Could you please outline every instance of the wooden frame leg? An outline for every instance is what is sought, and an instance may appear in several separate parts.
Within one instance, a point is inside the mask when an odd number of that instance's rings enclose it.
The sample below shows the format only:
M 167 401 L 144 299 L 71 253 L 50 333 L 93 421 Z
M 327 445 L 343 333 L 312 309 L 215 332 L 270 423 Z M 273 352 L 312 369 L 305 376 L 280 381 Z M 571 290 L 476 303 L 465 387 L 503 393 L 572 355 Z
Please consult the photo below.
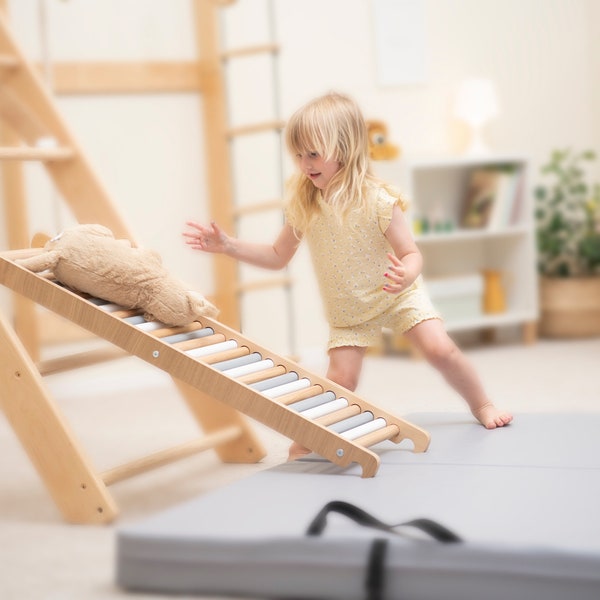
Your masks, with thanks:
M 0 371 L 2 383 L 0 390 L 0 405 L 12 427 L 65 519 L 74 523 L 98 524 L 112 521 L 117 515 L 117 508 L 104 483 L 98 476 L 69 429 L 68 425 L 55 406 L 43 383 L 41 376 L 15 332 L 8 324 L 5 317 L 0 313 Z
M 25 248 L 29 246 L 29 228 L 28 223 L 25 186 L 22 165 L 12 161 L 3 161 L 1 165 L 2 179 L 2 187 L 4 199 L 4 215 L 6 219 L 6 223 L 10 225 L 7 229 L 9 248 L 14 249 Z M 37 311 L 32 301 L 17 294 L 13 294 L 14 318 L 14 328 L 33 360 L 39 360 L 40 340 Z M 0 123 L 0 142 L 4 145 L 18 145 L 20 139 L 7 127 Z
M 531 345 L 537 342 L 538 334 L 538 321 L 526 322 L 522 327 L 522 331 L 523 343 L 527 345 Z
M 215 447 L 214 450 L 223 462 L 238 463 L 256 463 L 266 456 L 266 451 L 250 426 L 246 417 L 238 411 L 178 379 L 172 378 L 188 405 L 188 406 L 204 432 L 208 434 L 233 425 L 239 427 L 242 432 L 240 436 L 233 440 Z

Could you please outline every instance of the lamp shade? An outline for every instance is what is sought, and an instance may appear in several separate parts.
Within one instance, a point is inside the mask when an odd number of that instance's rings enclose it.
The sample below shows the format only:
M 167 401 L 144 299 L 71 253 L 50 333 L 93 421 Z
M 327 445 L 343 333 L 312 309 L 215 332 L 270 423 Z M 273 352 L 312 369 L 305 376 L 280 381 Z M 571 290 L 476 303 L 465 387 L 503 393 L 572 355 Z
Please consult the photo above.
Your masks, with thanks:
M 485 124 L 499 114 L 499 106 L 494 84 L 491 80 L 474 78 L 465 80 L 459 85 L 454 102 L 454 115 L 459 119 L 467 123 L 471 131 L 471 139 L 466 153 L 472 155 L 488 154 L 490 150 L 484 140 L 482 131 Z
M 463 81 L 459 86 L 456 94 L 454 108 L 454 113 L 457 118 L 468 123 L 473 126 L 481 126 L 499 114 L 499 106 L 495 87 L 492 81 L 488 79 L 476 78 Z

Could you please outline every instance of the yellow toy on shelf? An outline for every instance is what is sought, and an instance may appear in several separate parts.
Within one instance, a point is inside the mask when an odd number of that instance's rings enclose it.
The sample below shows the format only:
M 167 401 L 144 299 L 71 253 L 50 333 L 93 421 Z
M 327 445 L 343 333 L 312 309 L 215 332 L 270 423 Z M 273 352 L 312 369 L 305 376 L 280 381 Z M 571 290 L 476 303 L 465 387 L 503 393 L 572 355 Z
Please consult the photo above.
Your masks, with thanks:
M 388 130 L 387 126 L 383 121 L 377 120 L 367 120 L 367 128 L 369 144 L 369 155 L 372 160 L 391 160 L 397 158 L 400 154 L 400 150 L 398 146 L 391 143 L 388 139 Z

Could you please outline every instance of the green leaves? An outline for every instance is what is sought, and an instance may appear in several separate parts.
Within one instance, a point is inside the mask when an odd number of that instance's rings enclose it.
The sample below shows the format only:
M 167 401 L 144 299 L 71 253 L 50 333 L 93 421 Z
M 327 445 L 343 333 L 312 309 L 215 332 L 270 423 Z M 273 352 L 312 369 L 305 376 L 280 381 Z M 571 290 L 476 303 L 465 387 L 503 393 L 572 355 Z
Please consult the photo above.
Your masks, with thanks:
M 594 161 L 597 155 L 592 149 L 577 153 L 570 149 L 552 150 L 548 163 L 542 166 L 540 171 L 545 181 L 534 189 L 539 271 L 544 275 L 566 277 L 579 275 L 600 274 L 600 183 L 589 184 L 586 180 L 585 162 Z

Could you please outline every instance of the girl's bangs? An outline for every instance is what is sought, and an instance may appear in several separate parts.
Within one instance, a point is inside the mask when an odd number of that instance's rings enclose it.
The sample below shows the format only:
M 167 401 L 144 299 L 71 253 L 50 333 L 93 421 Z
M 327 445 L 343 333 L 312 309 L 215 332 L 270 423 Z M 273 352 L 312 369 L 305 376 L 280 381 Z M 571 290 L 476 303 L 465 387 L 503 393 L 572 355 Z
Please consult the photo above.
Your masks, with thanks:
M 324 131 L 324 124 L 318 114 L 310 114 L 308 111 L 301 115 L 297 115 L 288 125 L 287 136 L 288 145 L 294 154 L 302 154 L 312 152 L 317 152 L 326 160 L 334 159 L 335 145 L 331 141 L 335 139 L 335 135 L 331 135 Z

